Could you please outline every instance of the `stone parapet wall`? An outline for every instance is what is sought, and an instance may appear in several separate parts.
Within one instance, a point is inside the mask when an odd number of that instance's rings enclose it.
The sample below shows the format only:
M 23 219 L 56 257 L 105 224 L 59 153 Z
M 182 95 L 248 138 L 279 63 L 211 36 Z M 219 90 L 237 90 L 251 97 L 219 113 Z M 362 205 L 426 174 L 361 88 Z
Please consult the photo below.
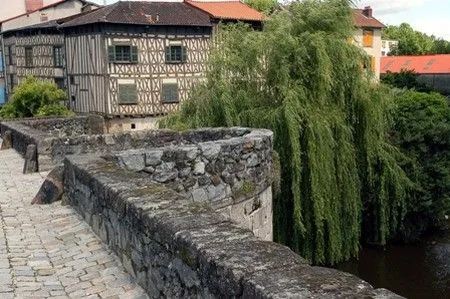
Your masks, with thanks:
M 65 155 L 71 151 L 54 146 L 62 143 L 66 146 L 70 144 L 69 140 L 91 135 L 96 134 L 102 134 L 104 131 L 104 122 L 102 116 L 91 115 L 87 116 L 82 116 L 63 118 L 32 118 L 7 121 L 5 120 L 0 122 L 0 132 L 3 137 L 6 131 L 11 131 L 12 143 L 13 148 L 22 155 L 25 155 L 28 145 L 33 144 L 37 146 L 39 171 L 43 171 L 52 169 L 54 165 L 61 164 Z M 66 152 L 61 152 L 61 150 L 66 150 Z
M 272 240 L 272 195 L 270 189 L 273 177 L 272 160 L 272 132 L 265 130 L 253 130 L 247 134 L 235 137 L 231 133 L 227 136 L 218 135 L 223 138 L 215 141 L 198 142 L 189 144 L 173 145 L 167 147 L 139 149 L 124 151 L 108 157 L 127 170 L 144 173 L 151 181 L 160 183 L 194 201 L 209 202 L 211 207 L 215 210 L 219 210 L 228 217 L 255 232 L 258 237 L 267 240 Z M 244 131 L 245 129 L 236 128 L 233 130 Z
M 369 284 L 350 274 L 331 269 L 310 266 L 299 256 L 286 247 L 275 243 L 260 240 L 250 231 L 240 227 L 212 209 L 208 201 L 204 202 L 193 201 L 169 188 L 167 184 L 156 183 L 146 172 L 132 171 L 119 166 L 115 161 L 94 156 L 70 156 L 65 159 L 65 187 L 70 203 L 119 257 L 126 268 L 147 291 L 151 298 L 355 298 L 402 298 L 384 289 L 373 289 Z

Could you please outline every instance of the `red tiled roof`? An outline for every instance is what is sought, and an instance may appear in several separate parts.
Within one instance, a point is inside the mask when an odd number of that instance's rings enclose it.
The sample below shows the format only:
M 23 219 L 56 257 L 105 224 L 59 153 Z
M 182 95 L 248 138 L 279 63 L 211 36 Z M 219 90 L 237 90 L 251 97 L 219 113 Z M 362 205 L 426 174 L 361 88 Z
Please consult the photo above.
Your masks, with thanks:
M 383 28 L 386 26 L 383 24 L 375 18 L 373 17 L 367 17 L 367 16 L 363 14 L 363 9 L 354 9 L 353 12 L 353 22 L 356 27 L 365 28 Z
M 397 73 L 402 70 L 406 70 L 413 71 L 419 74 L 450 74 L 450 54 L 443 54 L 441 55 L 434 55 L 412 56 L 385 56 L 381 58 L 381 73 L 385 73 L 390 72 Z
M 237 20 L 250 21 L 260 21 L 264 20 L 264 15 L 260 12 L 243 3 L 239 1 L 232 1 L 206 2 L 194 1 L 186 0 L 186 4 L 187 3 L 209 14 L 211 17 L 219 19 Z

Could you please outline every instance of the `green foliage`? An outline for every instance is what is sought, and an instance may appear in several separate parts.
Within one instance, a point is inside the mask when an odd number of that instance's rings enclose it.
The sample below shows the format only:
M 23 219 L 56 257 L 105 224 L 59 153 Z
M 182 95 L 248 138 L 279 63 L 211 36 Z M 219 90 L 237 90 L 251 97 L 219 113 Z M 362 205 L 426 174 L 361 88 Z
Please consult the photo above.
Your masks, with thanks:
M 364 52 L 346 41 L 353 32 L 350 6 L 346 0 L 309 0 L 291 3 L 285 11 L 275 13 L 265 25 L 263 32 L 255 32 L 240 23 L 220 31 L 219 43 L 212 52 L 206 81 L 194 89 L 191 99 L 184 104 L 180 112 L 160 122 L 162 127 L 191 128 L 210 126 L 243 126 L 268 128 L 274 132 L 274 146 L 279 156 L 281 179 L 275 193 L 274 204 L 274 227 L 276 241 L 286 244 L 306 258 L 316 263 L 333 264 L 357 255 L 362 237 L 367 241 L 383 244 L 399 229 L 405 211 L 404 196 L 408 180 L 397 162 L 400 153 L 385 141 L 390 124 L 388 116 L 391 105 L 389 90 L 370 82 L 360 67 L 366 57 Z
M 417 240 L 426 229 L 440 226 L 446 214 L 450 214 L 450 108 L 447 101 L 442 95 L 435 93 L 422 93 L 411 91 L 404 91 L 397 95 L 392 139 L 401 149 L 407 157 L 403 166 L 414 181 L 415 187 L 408 195 L 408 211 L 402 236 L 406 240 Z
M 402 89 L 406 88 L 407 89 L 413 89 L 420 92 L 430 92 L 433 90 L 429 86 L 417 80 L 417 75 L 414 71 L 402 70 L 400 73 L 393 73 L 389 72 L 381 76 L 381 81 L 386 84 L 390 85 L 390 86 Z
M 244 2 L 253 8 L 267 15 L 273 13 L 278 5 L 278 4 L 277 0 L 245 0 Z
M 0 116 L 7 118 L 18 118 L 38 116 L 69 115 L 73 113 L 59 103 L 65 100 L 65 94 L 63 90 L 58 89 L 56 85 L 45 81 L 40 81 L 33 77 L 27 77 L 21 84 L 14 89 L 12 97 L 4 106 L 0 112 Z
M 398 26 L 389 25 L 383 32 L 383 38 L 397 40 L 398 42 L 398 47 L 394 48 L 388 55 L 413 55 L 436 54 L 450 54 L 450 42 L 442 39 L 437 39 L 433 36 L 429 36 L 424 33 L 414 30 L 408 23 L 403 23 Z

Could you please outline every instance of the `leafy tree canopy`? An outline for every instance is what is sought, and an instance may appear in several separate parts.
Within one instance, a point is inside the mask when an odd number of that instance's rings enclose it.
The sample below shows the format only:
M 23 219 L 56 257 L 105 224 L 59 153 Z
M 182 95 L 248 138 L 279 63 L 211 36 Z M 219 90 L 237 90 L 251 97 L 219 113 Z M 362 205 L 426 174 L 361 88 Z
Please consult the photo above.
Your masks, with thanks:
M 33 77 L 28 77 L 14 89 L 11 99 L 5 104 L 0 112 L 0 116 L 7 118 L 18 118 L 38 116 L 69 115 L 73 113 L 61 104 L 65 99 L 65 94 L 63 90 L 58 89 L 56 85 L 45 81 L 41 81 Z
M 399 146 L 407 158 L 403 166 L 410 175 L 415 184 L 408 196 L 408 211 L 401 235 L 403 239 L 416 241 L 424 231 L 431 227 L 439 227 L 445 220 L 445 215 L 450 214 L 450 109 L 447 99 L 438 93 L 423 93 L 412 91 L 401 91 L 395 98 L 396 106 L 394 116 L 394 125 L 392 133 L 392 141 Z
M 270 14 L 275 11 L 276 8 L 278 4 L 277 0 L 245 0 L 244 2 L 255 9 L 267 15 Z
M 383 245 L 400 228 L 405 211 L 405 195 L 409 181 L 397 162 L 401 153 L 386 141 L 390 125 L 389 110 L 392 104 L 390 91 L 368 79 L 361 67 L 367 54 L 346 40 L 354 31 L 349 0 L 305 0 L 290 3 L 283 11 L 275 12 L 266 23 L 262 32 L 256 32 L 241 24 L 233 25 L 223 30 L 211 54 L 206 81 L 195 88 L 189 101 L 185 102 L 180 112 L 162 121 L 161 126 L 183 129 L 210 126 L 243 126 L 268 128 L 274 132 L 274 145 L 280 160 L 280 186 L 274 193 L 274 228 L 276 241 L 286 244 L 314 263 L 331 264 L 356 256 L 360 247 L 360 240 Z
M 450 54 L 450 42 L 442 39 L 437 39 L 433 36 L 429 36 L 424 33 L 414 30 L 408 23 L 403 23 L 398 26 L 389 25 L 383 32 L 383 38 L 397 40 L 399 45 L 391 51 L 388 55 L 413 55 L 436 54 Z
M 417 74 L 413 71 L 406 70 L 402 70 L 398 73 L 394 73 L 388 72 L 381 76 L 381 81 L 386 84 L 390 85 L 390 86 L 402 89 L 413 89 L 420 92 L 431 92 L 432 88 L 422 82 L 418 81 Z

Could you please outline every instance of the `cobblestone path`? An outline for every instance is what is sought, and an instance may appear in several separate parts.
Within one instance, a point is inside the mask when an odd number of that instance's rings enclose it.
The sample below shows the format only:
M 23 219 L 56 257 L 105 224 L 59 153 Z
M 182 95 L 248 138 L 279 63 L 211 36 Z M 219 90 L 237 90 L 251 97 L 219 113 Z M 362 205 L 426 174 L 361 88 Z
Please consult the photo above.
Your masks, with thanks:
M 131 277 L 126 272 L 115 255 L 102 244 L 100 239 L 96 236 L 74 210 L 67 206 L 63 206 L 58 202 L 51 205 L 31 205 L 30 203 L 43 181 L 45 174 L 22 174 L 23 160 L 14 150 L 0 151 L 0 299 L 21 298 L 147 298 L 143 290 L 133 282 Z

